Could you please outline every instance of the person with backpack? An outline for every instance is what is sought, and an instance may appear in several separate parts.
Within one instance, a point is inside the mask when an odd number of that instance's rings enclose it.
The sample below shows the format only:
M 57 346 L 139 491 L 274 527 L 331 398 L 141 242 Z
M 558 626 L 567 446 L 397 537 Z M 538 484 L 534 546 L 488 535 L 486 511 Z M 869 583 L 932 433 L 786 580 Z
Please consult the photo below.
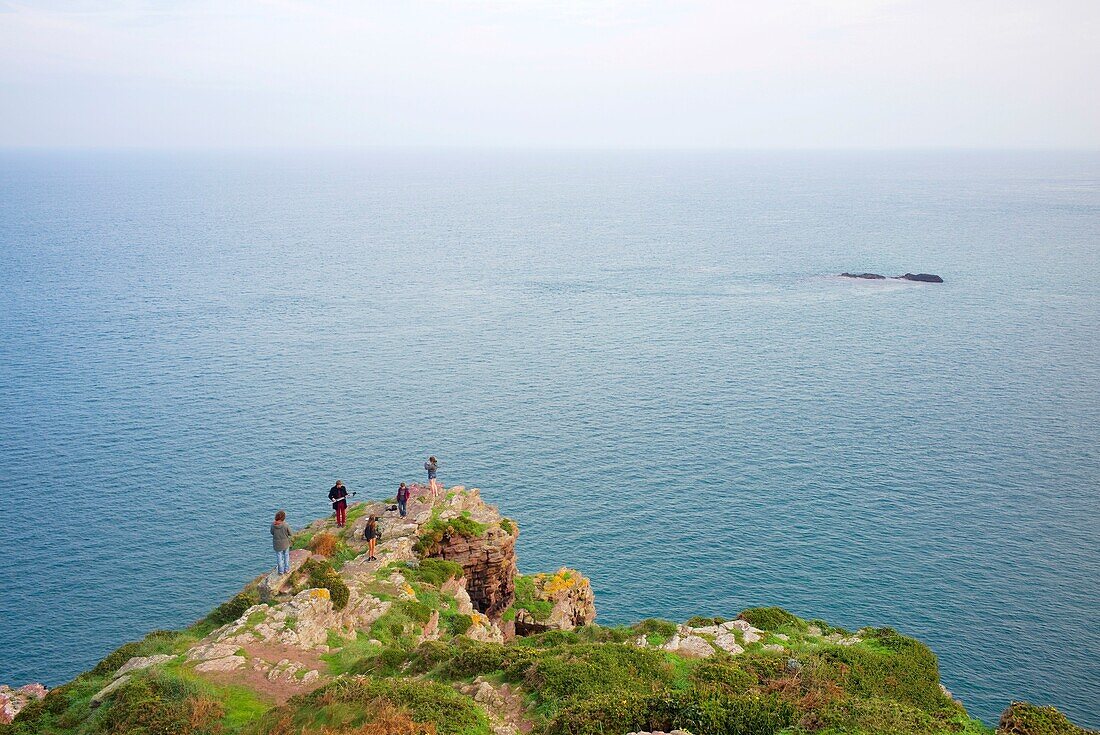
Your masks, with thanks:
M 432 499 L 436 498 L 438 491 L 438 485 L 436 477 L 439 464 L 435 456 L 430 456 L 424 466 L 424 468 L 427 472 L 429 485 Z
M 276 553 L 277 563 L 276 571 L 280 574 L 287 574 L 290 570 L 290 557 L 289 552 L 293 531 L 285 521 L 286 515 L 285 510 L 279 510 L 276 514 L 270 530 L 273 540 L 273 547 Z
M 364 529 L 364 537 L 368 542 L 368 561 L 376 561 L 375 553 L 377 541 L 381 539 L 381 532 L 378 515 L 370 515 L 367 523 Z
M 339 478 L 330 490 L 328 494 L 329 499 L 335 512 L 336 522 L 337 527 L 345 527 L 348 491 Z
M 400 516 L 405 517 L 407 513 L 407 503 L 410 496 L 410 492 L 405 482 L 401 482 L 396 495 L 396 500 Z

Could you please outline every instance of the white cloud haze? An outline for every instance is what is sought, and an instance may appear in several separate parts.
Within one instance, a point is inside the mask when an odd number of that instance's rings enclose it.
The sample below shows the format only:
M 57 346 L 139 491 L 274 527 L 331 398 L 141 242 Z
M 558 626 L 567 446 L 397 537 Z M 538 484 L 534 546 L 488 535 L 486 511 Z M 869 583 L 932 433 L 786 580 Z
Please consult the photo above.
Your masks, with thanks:
M 654 0 L 103 0 L 0 1 L 0 145 L 193 147 L 442 145 L 692 147 L 1100 147 L 1100 0 L 685 0 L 677 3 Z

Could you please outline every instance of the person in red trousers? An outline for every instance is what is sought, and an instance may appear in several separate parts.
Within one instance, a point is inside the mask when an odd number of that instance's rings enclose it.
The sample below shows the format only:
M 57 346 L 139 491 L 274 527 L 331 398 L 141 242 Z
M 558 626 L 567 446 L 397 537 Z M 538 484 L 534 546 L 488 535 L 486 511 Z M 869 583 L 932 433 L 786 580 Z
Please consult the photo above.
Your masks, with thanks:
M 347 500 L 348 492 L 341 480 L 337 480 L 335 484 L 330 490 L 327 497 L 332 501 L 332 506 L 335 511 L 336 521 L 337 527 L 344 527 L 346 520 Z

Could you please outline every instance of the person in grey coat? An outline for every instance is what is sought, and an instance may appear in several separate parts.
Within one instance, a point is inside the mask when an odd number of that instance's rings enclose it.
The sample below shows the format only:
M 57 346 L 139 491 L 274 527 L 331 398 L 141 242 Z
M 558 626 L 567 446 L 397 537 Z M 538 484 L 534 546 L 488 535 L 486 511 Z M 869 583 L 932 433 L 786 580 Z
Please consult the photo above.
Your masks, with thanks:
M 293 531 L 286 522 L 286 512 L 280 509 L 276 514 L 270 530 L 273 540 L 273 547 L 276 553 L 277 563 L 277 572 L 282 575 L 290 572 L 290 557 L 289 552 Z

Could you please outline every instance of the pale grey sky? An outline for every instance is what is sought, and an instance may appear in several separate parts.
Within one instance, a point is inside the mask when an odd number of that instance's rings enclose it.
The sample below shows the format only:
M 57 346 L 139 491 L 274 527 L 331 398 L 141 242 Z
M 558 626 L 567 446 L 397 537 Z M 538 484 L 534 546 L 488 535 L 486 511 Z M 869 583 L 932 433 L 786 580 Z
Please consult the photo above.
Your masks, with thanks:
M 576 146 L 788 148 L 965 146 L 969 147 L 1100 147 L 1100 0 L 445 0 L 0 0 L 0 145 L 200 147 L 273 146 Z

